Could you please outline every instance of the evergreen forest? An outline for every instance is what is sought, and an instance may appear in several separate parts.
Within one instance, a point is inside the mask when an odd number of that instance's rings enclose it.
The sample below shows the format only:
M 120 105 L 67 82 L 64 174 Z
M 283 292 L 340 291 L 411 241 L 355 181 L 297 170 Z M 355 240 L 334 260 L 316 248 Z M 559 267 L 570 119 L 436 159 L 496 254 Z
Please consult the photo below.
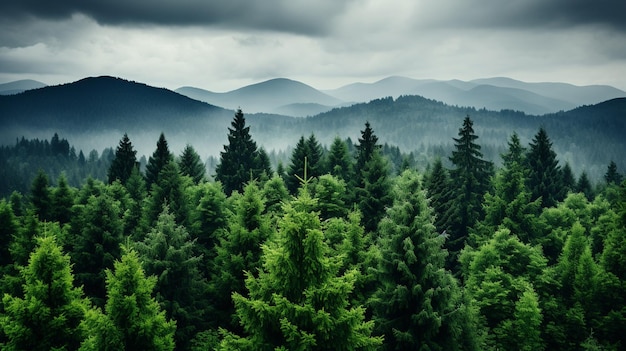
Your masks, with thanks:
M 0 149 L 0 180 L 4 192 L 0 201 L 0 349 L 5 350 L 311 350 L 625 350 L 626 342 L 626 182 L 616 159 L 608 164 L 602 180 L 592 181 L 585 171 L 576 176 L 570 164 L 561 162 L 545 129 L 540 127 L 528 145 L 512 130 L 500 155 L 486 157 L 471 116 L 466 116 L 450 136 L 450 150 L 425 162 L 417 162 L 415 155 L 378 141 L 376 126 L 364 121 L 357 140 L 339 136 L 324 146 L 315 134 L 303 135 L 283 159 L 258 145 L 241 109 L 237 111 L 225 134 L 229 137 L 213 167 L 208 168 L 192 145 L 187 145 L 179 156 L 171 152 L 165 133 L 160 135 L 149 158 L 139 159 L 130 134 L 122 135 L 116 147 L 85 155 L 56 134 L 50 140 L 24 139 Z

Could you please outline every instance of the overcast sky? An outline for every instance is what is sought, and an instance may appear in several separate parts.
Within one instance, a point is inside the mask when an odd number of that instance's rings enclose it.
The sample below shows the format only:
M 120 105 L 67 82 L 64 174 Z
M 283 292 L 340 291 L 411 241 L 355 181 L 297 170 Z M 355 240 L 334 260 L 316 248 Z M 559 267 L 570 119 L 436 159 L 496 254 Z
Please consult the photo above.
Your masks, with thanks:
M 320 89 L 332 89 L 351 82 L 371 82 L 393 75 L 422 78 L 471 80 L 477 78 L 504 76 L 526 81 L 561 81 L 578 85 L 609 84 L 626 91 L 626 0 L 616 0 L 245 0 L 1 0 L 0 5 L 0 83 L 21 79 L 36 79 L 48 84 L 71 82 L 87 76 L 111 75 L 173 89 L 187 84 L 214 91 L 225 91 L 276 77 L 285 77 L 301 81 Z

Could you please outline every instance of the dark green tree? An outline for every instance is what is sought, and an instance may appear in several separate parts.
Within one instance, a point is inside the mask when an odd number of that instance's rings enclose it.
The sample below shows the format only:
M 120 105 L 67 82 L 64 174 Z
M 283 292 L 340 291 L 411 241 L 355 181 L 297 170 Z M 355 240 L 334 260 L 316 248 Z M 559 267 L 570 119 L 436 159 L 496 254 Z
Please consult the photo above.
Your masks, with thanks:
M 530 149 L 526 157 L 529 174 L 528 185 L 532 195 L 530 200 L 542 199 L 542 207 L 554 207 L 558 201 L 561 201 L 565 196 L 562 185 L 563 184 L 562 177 L 556 154 L 552 148 L 552 144 L 544 128 L 540 128 L 530 144 Z
M 566 162 L 562 169 L 561 168 L 562 186 L 562 191 L 565 195 L 566 193 L 575 191 L 576 185 L 576 180 L 570 165 Z
M 449 200 L 450 191 L 449 190 L 451 186 L 447 170 L 444 167 L 440 157 L 436 159 L 430 172 L 426 177 L 424 182 L 424 186 L 427 191 L 430 202 L 430 206 L 433 208 L 435 219 L 434 225 L 439 233 L 443 233 L 446 229 L 445 224 L 445 215 Z
M 138 168 L 134 168 L 131 174 L 125 185 L 126 189 L 131 200 L 129 206 L 128 211 L 125 216 L 124 225 L 124 232 L 132 237 L 136 240 L 140 240 L 144 233 L 141 230 L 141 223 L 144 213 L 144 202 L 147 196 L 147 192 L 145 180 Z
M 123 239 L 123 224 L 119 201 L 114 200 L 111 196 L 105 193 L 99 196 L 91 196 L 85 205 L 75 206 L 75 214 L 70 225 L 78 231 L 73 239 L 73 249 L 71 254 L 77 281 L 83 288 L 86 295 L 98 306 L 103 306 L 106 293 L 105 279 L 105 270 L 113 267 L 113 262 L 121 256 L 120 245 Z
M 578 192 L 583 193 L 589 201 L 592 201 L 595 195 L 594 196 L 594 191 L 586 172 L 583 171 L 580 176 L 576 184 L 575 190 Z
M 378 144 L 378 137 L 374 133 L 368 120 L 365 124 L 365 129 L 361 131 L 361 136 L 358 140 L 358 145 L 356 145 L 356 158 L 355 171 L 357 179 L 362 179 L 362 172 L 365 167 L 367 163 L 373 156 L 375 151 L 382 147 Z M 363 182 L 357 182 L 356 186 L 361 186 Z
M 338 274 L 336 257 L 329 257 L 329 250 L 323 239 L 319 217 L 313 211 L 316 202 L 310 196 L 304 187 L 298 197 L 285 207 L 285 213 L 274 241 L 264 247 L 263 266 L 256 277 L 249 271 L 246 286 L 249 292 L 248 297 L 235 293 L 233 298 L 238 318 L 245 333 L 241 337 L 225 331 L 219 350 L 373 350 L 381 345 L 382 339 L 370 336 L 373 324 L 364 320 L 364 309 L 359 306 L 349 306 L 349 296 L 353 288 L 356 272 L 350 271 L 343 275 Z
M 263 196 L 266 202 L 266 212 L 275 216 L 282 216 L 282 208 L 283 202 L 287 201 L 289 197 L 289 193 L 286 187 L 284 180 L 280 176 L 276 175 L 266 182 L 263 186 Z
M 232 331 L 239 329 L 238 324 L 234 323 L 235 308 L 231 298 L 232 293 L 245 294 L 245 272 L 256 272 L 261 266 L 260 260 L 262 246 L 271 234 L 270 218 L 264 215 L 265 205 L 261 192 L 256 182 L 250 182 L 244 189 L 242 196 L 237 199 L 233 216 L 229 219 L 227 228 L 216 246 L 216 256 L 212 264 L 212 270 L 209 293 L 211 297 L 211 302 L 215 310 L 211 313 L 213 319 L 219 326 L 224 327 Z
M 606 180 L 607 185 L 612 185 L 610 184 L 618 185 L 622 182 L 623 176 L 618 172 L 616 163 L 613 161 L 611 161 L 604 176 L 605 182 Z
M 144 213 L 145 218 L 144 225 L 148 228 L 152 227 L 156 222 L 166 203 L 175 217 L 177 223 L 185 226 L 189 225 L 189 213 L 187 197 L 183 185 L 183 181 L 176 162 L 172 161 L 164 165 L 161 170 L 156 181 L 152 186 Z
M 124 185 L 130 177 L 133 169 L 138 168 L 138 163 L 136 157 L 137 151 L 133 149 L 133 146 L 127 134 L 125 133 L 118 146 L 115 152 L 115 157 L 111 163 L 107 175 L 109 184 L 113 183 L 115 180 L 119 180 Z
M 327 162 L 329 173 L 342 180 L 348 185 L 353 180 L 353 161 L 348 149 L 347 143 L 338 137 L 335 137 L 330 147 L 327 158 Z
M 70 188 L 64 173 L 62 173 L 59 177 L 57 181 L 58 184 L 56 188 L 52 189 L 51 194 L 51 201 L 52 205 L 51 212 L 51 216 L 52 220 L 56 221 L 63 225 L 70 222 L 72 214 L 72 209 L 74 202 L 74 189 Z
M 163 133 L 161 133 L 158 140 L 156 145 L 157 147 L 153 153 L 148 160 L 148 164 L 146 166 L 145 176 L 146 178 L 146 185 L 149 190 L 152 186 L 157 181 L 160 173 L 164 167 L 168 164 L 174 160 L 173 156 L 169 150 L 168 144 Z M 130 177 L 130 171 L 129 174 Z
M 205 180 L 206 174 L 206 169 L 204 164 L 201 160 L 199 155 L 191 145 L 187 144 L 180 157 L 178 164 L 181 174 L 187 176 L 191 177 L 195 184 L 199 184 L 201 181 Z
M 322 146 L 312 133 L 308 139 L 306 139 L 302 136 L 297 143 L 295 148 L 292 153 L 290 165 L 288 169 L 288 176 L 285 181 L 290 193 L 295 195 L 300 185 L 300 180 L 305 176 L 305 164 L 306 166 L 306 178 L 317 178 L 326 173 L 326 168 L 324 164 L 324 155 Z
M 363 226 L 367 232 L 374 232 L 385 213 L 387 207 L 390 206 L 393 200 L 391 194 L 391 182 L 389 178 L 389 167 L 388 163 L 379 152 L 375 150 L 370 160 L 367 162 L 362 170 L 363 184 L 363 188 L 357 188 L 356 191 L 358 199 L 358 207 L 362 214 Z
M 271 162 L 268 155 L 266 151 L 263 147 L 258 148 L 258 153 L 256 161 L 257 169 L 254 174 L 258 174 L 259 180 L 264 181 L 270 178 L 273 174 L 271 166 Z
M 478 136 L 474 134 L 473 123 L 469 116 L 466 116 L 463 122 L 463 126 L 459 130 L 459 138 L 454 138 L 455 148 L 450 159 L 454 166 L 450 173 L 452 187 L 448 209 L 445 215 L 446 231 L 449 237 L 445 245 L 449 252 L 448 267 L 456 271 L 456 261 L 460 250 L 464 247 L 468 234 L 469 228 L 484 216 L 482 205 L 482 201 L 490 186 L 490 178 L 493 172 L 493 167 L 492 163 L 483 159 L 480 145 L 476 143 Z
M 429 206 L 418 175 L 415 171 L 404 171 L 394 185 L 394 203 L 380 223 L 380 235 L 381 259 L 378 278 L 380 286 L 372 298 L 377 332 L 383 335 L 385 340 L 384 350 L 464 350 L 461 329 L 471 327 L 462 323 L 468 318 L 463 315 L 469 312 L 463 305 L 460 287 L 450 272 L 444 268 L 446 252 L 443 248 L 444 238 L 437 232 L 433 222 L 432 210 Z M 475 347 L 475 342 L 464 342 Z
M 54 235 L 58 235 L 59 227 L 50 227 L 56 230 L 39 239 L 37 248 L 31 253 L 28 265 L 20 273 L 24 281 L 22 297 L 5 294 L 3 298 L 4 311 L 0 316 L 0 326 L 6 336 L 6 342 L 2 345 L 2 350 L 77 350 L 84 337 L 79 327 L 85 316 L 88 306 L 87 300 L 82 297 L 82 291 L 78 288 L 74 287 L 69 256 L 63 253 L 59 245 L 55 242 Z
M 153 277 L 146 277 L 136 251 L 125 249 L 120 261 L 115 262 L 113 271 L 106 269 L 107 297 L 104 313 L 98 308 L 89 310 L 83 328 L 87 331 L 88 337 L 81 346 L 81 350 L 129 350 L 164 351 L 173 350 L 175 346 L 174 335 L 176 327 L 175 322 L 166 320 L 165 312 L 161 310 L 158 303 L 152 295 L 157 279 Z
M 173 214 L 169 212 L 169 208 L 165 205 L 155 225 L 142 241 L 136 244 L 137 250 L 141 256 L 146 274 L 157 278 L 155 288 L 157 294 L 156 299 L 165 312 L 168 319 L 175 320 L 177 325 L 175 336 L 176 345 L 178 350 L 188 350 L 190 341 L 199 330 L 203 330 L 207 326 L 204 321 L 208 319 L 207 310 L 207 300 L 205 296 L 207 284 L 200 271 L 201 258 L 195 255 L 194 251 L 195 240 L 191 240 L 187 231 L 182 225 L 177 225 Z
M 5 199 L 0 199 L 0 272 L 2 272 L 2 268 L 12 263 L 9 251 L 9 246 L 13 239 L 17 235 L 19 227 L 19 223 L 15 215 L 11 206 L 7 203 Z
M 224 192 L 229 195 L 234 191 L 242 191 L 246 182 L 259 177 L 263 169 L 258 163 L 258 151 L 256 142 L 251 138 L 250 131 L 250 127 L 245 125 L 245 119 L 242 110 L 238 109 L 231 124 L 232 128 L 228 128 L 229 132 L 228 137 L 229 144 L 224 146 L 224 150 L 221 154 L 220 161 L 216 168 L 216 180 L 221 182 L 224 188 Z
M 40 169 L 32 183 L 30 191 L 30 198 L 33 208 L 41 221 L 50 221 L 52 217 L 52 208 L 51 189 L 50 191 L 48 176 L 44 171 Z

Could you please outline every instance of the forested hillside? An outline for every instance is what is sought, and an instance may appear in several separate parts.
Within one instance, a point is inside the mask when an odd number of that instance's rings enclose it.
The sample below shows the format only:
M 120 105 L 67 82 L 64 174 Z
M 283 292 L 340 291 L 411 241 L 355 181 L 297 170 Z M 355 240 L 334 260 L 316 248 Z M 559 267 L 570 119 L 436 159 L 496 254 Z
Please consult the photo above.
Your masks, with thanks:
M 272 165 L 270 154 L 257 142 L 256 131 L 270 135 L 278 131 L 252 127 L 239 109 L 227 130 L 215 171 L 209 173 L 192 143 L 174 153 L 165 134 L 161 133 L 144 167 L 140 162 L 131 134 L 122 135 L 115 150 L 86 157 L 57 135 L 49 141 L 23 139 L 2 150 L 4 176 L 24 174 L 30 167 L 22 161 L 43 166 L 25 191 L 15 191 L 0 200 L 0 292 L 0 344 L 3 350 L 458 350 L 622 350 L 626 345 L 626 183 L 622 178 L 623 156 L 606 162 L 600 179 L 592 183 L 584 169 L 575 175 L 554 146 L 553 135 L 568 132 L 561 116 L 543 116 L 526 142 L 521 136 L 527 116 L 508 112 L 510 126 L 519 123 L 520 134 L 491 126 L 493 133 L 480 133 L 503 114 L 467 109 L 451 130 L 419 130 L 406 122 L 413 103 L 448 110 L 451 116 L 460 109 L 411 97 L 370 102 L 350 111 L 356 115 L 372 104 L 380 111 L 393 111 L 394 117 L 383 121 L 381 112 L 357 126 L 358 135 L 342 134 L 354 119 L 334 118 L 336 111 L 305 120 L 292 131 L 299 133 L 287 161 Z M 402 148 L 385 145 L 378 131 L 389 131 L 401 124 L 417 139 L 446 134 L 447 147 L 418 170 L 419 157 L 403 148 L 407 142 L 401 134 L 388 136 Z M 588 123 L 588 132 L 596 131 L 587 106 L 566 115 L 575 123 Z M 492 159 L 483 153 L 485 142 L 501 138 L 502 151 Z M 424 126 L 435 125 L 439 115 L 419 112 Z M 603 104 L 605 109 L 623 108 L 623 101 Z M 316 130 L 336 130 L 331 136 L 310 132 Z M 615 119 L 611 128 L 623 128 L 623 121 Z

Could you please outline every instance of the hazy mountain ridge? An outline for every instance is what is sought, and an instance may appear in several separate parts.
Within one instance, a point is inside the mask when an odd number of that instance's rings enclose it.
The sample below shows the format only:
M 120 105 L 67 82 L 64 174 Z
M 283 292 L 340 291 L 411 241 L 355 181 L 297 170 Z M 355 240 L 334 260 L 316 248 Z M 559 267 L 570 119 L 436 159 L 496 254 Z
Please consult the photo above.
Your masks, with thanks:
M 20 93 L 29 90 L 41 88 L 48 86 L 46 84 L 38 81 L 28 79 L 26 80 L 21 80 L 0 84 L 0 95 L 12 95 Z
M 576 172 L 585 169 L 598 179 L 612 159 L 621 167 L 625 167 L 626 143 L 622 140 L 626 132 L 626 98 L 615 99 L 594 105 L 580 107 L 569 111 L 536 116 L 510 110 L 494 111 L 480 108 L 452 106 L 435 100 L 413 95 L 396 98 L 385 98 L 338 108 L 307 118 L 295 118 L 276 114 L 250 113 L 244 109 L 254 139 L 268 151 L 284 149 L 295 144 L 300 136 L 314 133 L 322 143 L 329 145 L 334 136 L 358 138 L 365 122 L 370 122 L 381 142 L 396 145 L 405 151 L 432 154 L 434 148 L 452 146 L 452 138 L 456 137 L 464 116 L 470 115 L 488 158 L 499 160 L 499 148 L 503 148 L 514 130 L 526 145 L 542 125 L 547 130 L 562 163 L 569 161 Z M 207 104 L 164 89 L 110 77 L 97 77 L 57 86 L 52 86 L 9 96 L 0 96 L 0 142 L 6 145 L 23 136 L 30 138 L 48 138 L 55 132 L 85 150 L 114 147 L 125 132 L 129 134 L 140 155 L 152 154 L 159 133 L 164 131 L 173 151 L 178 154 L 187 143 L 193 145 L 204 158 L 210 155 L 218 156 L 227 140 L 227 130 L 235 112 Z M 452 82 L 458 86 L 464 86 L 462 82 Z
M 244 110 L 253 113 L 261 112 L 268 113 L 300 112 L 300 109 L 288 109 L 284 111 L 286 106 L 299 104 L 316 105 L 316 109 L 311 111 L 329 110 L 334 106 L 342 104 L 341 100 L 328 95 L 303 83 L 285 78 L 278 78 L 243 87 L 229 92 L 217 93 L 194 87 L 183 87 L 175 90 L 179 93 L 204 102 L 230 109 L 235 109 L 240 107 Z M 308 115 L 309 110 L 304 109 L 302 113 L 294 116 L 304 116 Z

